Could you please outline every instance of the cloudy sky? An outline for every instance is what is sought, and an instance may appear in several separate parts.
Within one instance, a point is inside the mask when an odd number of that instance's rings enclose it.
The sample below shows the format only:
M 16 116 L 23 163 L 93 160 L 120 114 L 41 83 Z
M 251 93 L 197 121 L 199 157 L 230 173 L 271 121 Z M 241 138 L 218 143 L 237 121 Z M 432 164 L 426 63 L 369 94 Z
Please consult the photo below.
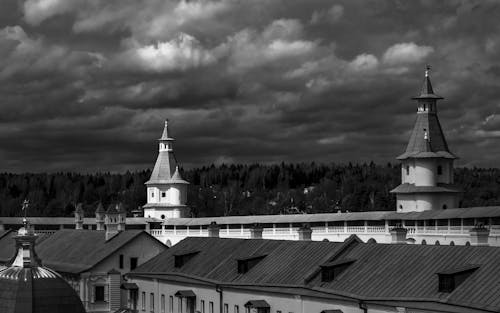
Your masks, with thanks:
M 431 64 L 434 90 L 445 98 L 439 105 L 440 119 L 452 151 L 461 157 L 458 166 L 500 166 L 500 5 L 497 1 L 428 1 L 234 0 L 208 1 L 120 0 L 0 0 L 0 172 L 91 171 L 121 171 L 152 167 L 157 153 L 156 139 L 161 135 L 164 119 L 168 118 L 176 141 L 175 149 L 178 160 L 187 167 L 226 162 L 362 162 L 372 160 L 379 163 L 391 161 L 404 150 L 415 117 L 416 105 L 410 98 L 418 93 L 426 64 Z

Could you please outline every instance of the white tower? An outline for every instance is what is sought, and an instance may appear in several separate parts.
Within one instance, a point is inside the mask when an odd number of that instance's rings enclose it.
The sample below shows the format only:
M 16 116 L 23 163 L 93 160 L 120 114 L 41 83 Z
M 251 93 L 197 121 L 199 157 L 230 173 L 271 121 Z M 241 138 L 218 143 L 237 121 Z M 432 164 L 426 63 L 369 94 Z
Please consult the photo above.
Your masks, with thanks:
M 144 217 L 158 218 L 160 219 L 173 218 L 190 217 L 190 208 L 186 206 L 187 194 L 187 186 L 189 183 L 182 178 L 173 152 L 173 138 L 169 137 L 168 120 L 166 120 L 163 133 L 159 141 L 159 153 L 149 181 L 146 182 L 147 188 L 147 204 L 143 206 L 144 212 Z
M 430 68 L 427 67 L 423 86 L 420 95 L 414 98 L 417 102 L 417 115 L 415 125 L 405 152 L 396 158 L 402 162 L 401 172 L 402 184 L 391 191 L 397 195 L 397 212 L 404 212 L 434 210 L 458 207 L 458 202 L 461 191 L 453 185 L 453 162 L 457 157 L 450 152 L 438 119 L 437 110 L 437 101 L 444 98 L 434 94 L 429 75 Z

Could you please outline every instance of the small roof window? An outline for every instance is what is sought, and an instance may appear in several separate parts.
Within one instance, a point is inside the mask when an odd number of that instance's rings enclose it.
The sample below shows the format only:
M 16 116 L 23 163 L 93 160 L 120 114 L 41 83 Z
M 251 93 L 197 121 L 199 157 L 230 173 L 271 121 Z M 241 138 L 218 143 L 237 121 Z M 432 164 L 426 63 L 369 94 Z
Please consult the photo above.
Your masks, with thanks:
M 438 289 L 439 292 L 450 293 L 452 292 L 469 277 L 472 273 L 476 271 L 479 267 L 478 265 L 466 265 L 461 267 L 444 270 L 437 273 L 439 278 L 439 282 Z

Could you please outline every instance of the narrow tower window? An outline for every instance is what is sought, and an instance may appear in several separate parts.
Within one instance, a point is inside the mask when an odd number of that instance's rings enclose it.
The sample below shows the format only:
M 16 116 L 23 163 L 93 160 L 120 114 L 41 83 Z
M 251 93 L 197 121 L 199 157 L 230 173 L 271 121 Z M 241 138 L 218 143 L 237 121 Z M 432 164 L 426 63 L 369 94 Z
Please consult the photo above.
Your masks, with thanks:
M 406 175 L 408 176 L 410 173 L 410 168 L 407 164 L 406 169 Z
M 441 165 L 440 164 L 437 168 L 437 173 L 438 175 L 442 175 L 443 173 L 443 169 Z

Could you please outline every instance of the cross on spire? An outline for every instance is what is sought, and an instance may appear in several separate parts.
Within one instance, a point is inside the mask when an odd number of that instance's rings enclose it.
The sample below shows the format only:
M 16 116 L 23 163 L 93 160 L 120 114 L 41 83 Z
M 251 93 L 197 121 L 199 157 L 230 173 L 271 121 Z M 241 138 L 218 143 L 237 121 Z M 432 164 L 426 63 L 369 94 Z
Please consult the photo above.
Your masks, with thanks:
M 425 77 L 429 77 L 429 73 L 431 69 L 431 66 L 430 65 L 426 65 Z

